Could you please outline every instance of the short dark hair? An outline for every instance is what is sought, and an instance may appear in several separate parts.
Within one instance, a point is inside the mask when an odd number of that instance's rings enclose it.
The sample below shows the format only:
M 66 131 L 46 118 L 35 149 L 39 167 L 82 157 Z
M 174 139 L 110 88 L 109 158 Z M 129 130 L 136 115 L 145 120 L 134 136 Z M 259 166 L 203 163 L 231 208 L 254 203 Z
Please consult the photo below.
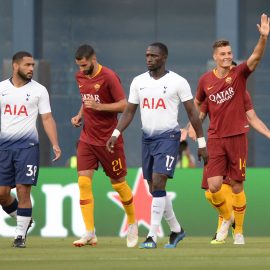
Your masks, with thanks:
M 34 57 L 28 52 L 24 51 L 20 51 L 16 53 L 15 53 L 12 58 L 12 63 L 16 62 L 20 62 L 23 58 L 24 57 Z
M 160 42 L 155 42 L 149 45 L 150 46 L 158 47 L 167 57 L 168 55 L 168 49 L 166 45 Z
M 87 44 L 84 44 L 79 47 L 78 48 L 75 54 L 75 56 L 76 60 L 80 60 L 84 58 L 88 59 L 89 58 L 95 54 L 94 48 L 91 46 Z
M 213 47 L 213 50 L 215 50 L 220 47 L 230 46 L 230 42 L 227 40 L 219 40 L 215 41 L 212 47 Z

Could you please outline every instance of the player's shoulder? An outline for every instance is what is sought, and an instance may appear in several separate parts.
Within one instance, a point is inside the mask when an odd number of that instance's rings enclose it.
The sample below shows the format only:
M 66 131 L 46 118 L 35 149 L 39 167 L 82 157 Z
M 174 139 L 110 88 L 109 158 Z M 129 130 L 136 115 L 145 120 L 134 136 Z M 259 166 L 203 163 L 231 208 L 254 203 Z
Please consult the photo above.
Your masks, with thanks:
M 40 83 L 32 79 L 28 84 L 28 86 L 32 89 L 34 90 L 32 91 L 38 92 L 36 91 L 42 92 L 47 91 L 46 87 Z
M 172 79 L 180 82 L 187 82 L 187 79 L 177 73 L 173 71 L 169 70 L 167 74 L 166 75 Z
M 11 85 L 10 79 L 7 79 L 0 82 L 0 91 L 5 89 L 2 88 L 4 87 L 12 86 Z
M 214 71 L 212 70 L 210 70 L 206 72 L 201 75 L 200 78 L 201 80 L 208 79 L 210 76 L 211 78 Z
M 150 78 L 149 72 L 147 72 L 149 71 L 145 72 L 134 77 L 133 80 L 134 81 L 143 81 Z
M 116 76 L 119 77 L 117 73 L 115 71 L 108 67 L 104 66 L 102 66 L 101 70 L 101 74 L 104 76 L 108 77 L 112 77 Z

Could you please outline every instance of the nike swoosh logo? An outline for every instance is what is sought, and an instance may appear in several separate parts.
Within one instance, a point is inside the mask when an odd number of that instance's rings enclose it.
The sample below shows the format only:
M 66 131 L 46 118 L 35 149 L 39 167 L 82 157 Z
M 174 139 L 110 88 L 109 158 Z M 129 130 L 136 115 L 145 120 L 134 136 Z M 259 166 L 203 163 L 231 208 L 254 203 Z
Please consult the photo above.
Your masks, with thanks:
M 145 87 L 141 87 L 140 90 L 146 89 L 145 88 Z
M 83 86 L 84 85 L 79 85 L 79 88 L 82 88 Z
M 210 90 L 214 87 L 212 86 L 208 87 L 207 86 L 207 90 Z

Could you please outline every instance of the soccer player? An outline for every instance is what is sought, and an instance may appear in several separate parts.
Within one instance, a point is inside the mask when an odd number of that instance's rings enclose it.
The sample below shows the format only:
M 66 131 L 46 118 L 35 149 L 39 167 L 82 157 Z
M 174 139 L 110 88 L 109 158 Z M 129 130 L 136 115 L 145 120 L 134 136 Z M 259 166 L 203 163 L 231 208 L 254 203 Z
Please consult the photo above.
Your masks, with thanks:
M 255 70 L 263 55 L 266 45 L 269 32 L 269 19 L 267 15 L 261 14 L 261 24 L 257 26 L 260 33 L 260 38 L 251 56 L 244 62 L 238 66 L 231 68 L 233 56 L 230 44 L 227 40 L 216 41 L 213 46 L 213 57 L 216 63 L 216 68 L 212 71 L 206 73 L 199 79 L 195 101 L 195 105 L 199 108 L 203 101 L 207 99 L 209 112 L 211 116 L 208 132 L 208 139 L 209 161 L 207 168 L 207 174 L 209 189 L 212 201 L 218 210 L 223 219 L 221 226 L 217 234 L 217 241 L 223 241 L 226 237 L 233 218 L 221 190 L 224 175 L 228 175 L 231 180 L 233 195 L 232 205 L 233 205 L 235 224 L 235 244 L 244 244 L 243 226 L 246 204 L 246 199 L 243 187 L 243 182 L 245 179 L 245 174 L 247 154 L 247 142 L 246 133 L 248 130 L 248 125 L 246 125 L 246 116 L 244 102 L 244 97 L 246 86 L 246 81 L 249 75 Z
M 270 139 L 270 131 L 266 125 L 263 122 L 257 115 L 253 108 L 253 105 L 248 91 L 245 91 L 245 100 L 244 102 L 247 119 L 249 124 L 256 130 L 263 135 Z M 232 190 L 230 184 L 230 180 L 227 176 L 223 176 L 223 183 L 221 188 L 221 192 L 223 193 L 229 209 L 232 211 Z M 206 190 L 205 191 L 205 196 L 206 198 L 213 207 L 216 207 L 212 203 L 211 195 L 208 189 L 207 177 L 206 176 L 205 167 L 204 169 L 203 178 L 201 187 Z M 206 100 L 205 100 L 201 107 L 200 118 L 203 121 L 206 117 L 208 112 L 208 108 Z M 226 242 L 224 241 L 217 241 L 216 238 L 216 233 L 211 242 L 211 244 L 221 244 Z M 223 218 L 220 215 L 218 221 L 218 226 L 217 231 L 218 231 L 222 223 Z M 233 223 L 233 224 L 235 228 L 235 223 Z M 235 244 L 240 244 L 236 242 Z M 244 242 L 239 243 L 243 244 Z
M 92 182 L 94 171 L 98 169 L 99 163 L 101 164 L 106 174 L 109 178 L 115 191 L 117 191 L 120 197 L 128 219 L 129 227 L 127 237 L 127 247 L 133 247 L 137 244 L 138 238 L 138 230 L 135 218 L 135 213 L 132 192 L 125 179 L 127 173 L 125 156 L 123 146 L 123 139 L 121 135 L 115 147 L 115 153 L 108 153 L 106 147 L 106 143 L 117 124 L 117 114 L 125 109 L 127 103 L 124 91 L 119 78 L 114 71 L 98 63 L 95 52 L 92 46 L 86 44 L 80 46 L 77 50 L 75 56 L 77 64 L 80 70 L 77 72 L 76 77 L 82 100 L 82 105 L 78 114 L 70 120 L 74 127 L 80 126 L 83 120 L 83 126 L 77 148 L 77 160 L 78 182 L 80 193 L 80 206 L 86 230 L 85 234 L 80 239 L 73 242 L 74 246 L 80 247 L 86 245 L 96 245 L 97 239 L 95 232 L 94 219 L 94 199 L 92 189 Z
M 203 134 L 202 126 L 198 114 L 194 105 L 190 87 L 188 83 L 184 78 L 173 72 L 165 68 L 168 52 L 167 46 L 159 42 L 149 45 L 146 51 L 146 59 L 148 71 L 134 78 L 131 84 L 128 105 L 120 119 L 118 124 L 107 144 L 108 150 L 112 152 L 116 151 L 117 142 L 121 139 L 120 135 L 132 120 L 138 106 L 140 107 L 143 134 L 142 137 L 142 165 L 144 178 L 148 181 L 150 191 L 153 197 L 151 208 L 151 228 L 145 241 L 140 246 L 140 248 L 157 248 L 157 232 L 163 216 L 169 224 L 171 232 L 169 239 L 169 243 L 165 245 L 165 248 L 175 248 L 178 242 L 184 238 L 185 233 L 175 216 L 170 198 L 166 195 L 166 185 L 167 179 L 173 177 L 179 147 L 180 137 L 179 125 L 177 121 L 178 112 L 180 101 L 182 101 L 187 112 L 189 118 L 195 129 L 198 139 L 199 145 L 198 156 L 206 162 L 208 157 L 206 149 L 206 144 Z
M 0 82 L 1 124 L 0 143 L 0 203 L 4 211 L 11 216 L 17 219 L 17 224 L 13 246 L 19 248 L 25 248 L 26 235 L 28 230 L 32 223 L 32 206 L 30 197 L 31 187 L 37 184 L 39 168 L 39 143 L 36 122 L 38 113 L 41 114 L 41 119 L 46 133 L 52 145 L 55 156 L 53 162 L 61 157 L 61 151 L 58 144 L 56 125 L 51 112 L 48 92 L 45 87 L 32 79 L 34 68 L 34 60 L 31 54 L 23 51 L 19 51 L 12 57 L 12 66 L 13 70 L 12 77 L 4 81 Z M 18 200 L 12 196 L 10 192 L 16 186 L 17 196 Z

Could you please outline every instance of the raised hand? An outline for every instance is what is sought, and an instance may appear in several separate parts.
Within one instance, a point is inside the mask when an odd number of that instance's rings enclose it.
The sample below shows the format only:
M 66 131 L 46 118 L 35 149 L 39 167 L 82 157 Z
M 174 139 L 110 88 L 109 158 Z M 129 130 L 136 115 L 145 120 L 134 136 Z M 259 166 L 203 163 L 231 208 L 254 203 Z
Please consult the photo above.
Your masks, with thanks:
M 270 21 L 269 17 L 265 14 L 262 14 L 261 17 L 261 24 L 257 24 L 258 29 L 260 33 L 262 36 L 266 36 L 267 37 L 269 33 L 270 26 L 268 25 L 270 25 Z

